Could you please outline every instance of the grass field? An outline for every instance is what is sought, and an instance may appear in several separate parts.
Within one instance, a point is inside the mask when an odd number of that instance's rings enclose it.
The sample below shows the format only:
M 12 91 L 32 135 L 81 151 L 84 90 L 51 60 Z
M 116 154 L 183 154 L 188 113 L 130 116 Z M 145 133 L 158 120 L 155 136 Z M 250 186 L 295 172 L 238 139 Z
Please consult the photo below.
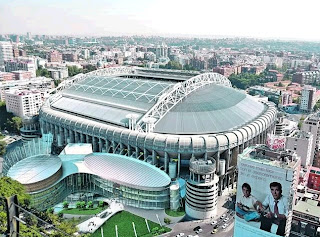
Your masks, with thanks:
M 178 217 L 183 216 L 185 215 L 185 211 L 184 210 L 180 211 L 179 210 L 177 211 L 173 211 L 169 209 L 166 209 L 165 212 L 167 215 L 174 217 Z
M 103 226 L 104 237 L 105 236 L 116 236 L 115 229 L 115 225 L 117 225 L 118 231 L 118 236 L 121 237 L 133 237 L 135 236 L 132 224 L 132 222 L 134 222 L 137 233 L 138 236 L 149 237 L 153 236 L 153 234 L 149 233 L 144 218 L 135 215 L 125 211 L 122 211 L 109 219 Z M 151 231 L 154 227 L 163 228 L 167 231 L 166 232 L 170 231 L 170 229 L 166 227 L 160 227 L 160 225 L 155 223 L 151 221 L 148 221 L 149 226 Z M 96 232 L 91 235 L 91 237 L 101 237 L 101 229 L 99 228 Z
M 98 213 L 104 210 L 106 208 L 100 207 L 96 207 L 98 208 L 89 208 L 83 209 L 73 208 L 63 209 L 61 212 L 61 213 L 66 214 L 83 215 L 93 215 Z

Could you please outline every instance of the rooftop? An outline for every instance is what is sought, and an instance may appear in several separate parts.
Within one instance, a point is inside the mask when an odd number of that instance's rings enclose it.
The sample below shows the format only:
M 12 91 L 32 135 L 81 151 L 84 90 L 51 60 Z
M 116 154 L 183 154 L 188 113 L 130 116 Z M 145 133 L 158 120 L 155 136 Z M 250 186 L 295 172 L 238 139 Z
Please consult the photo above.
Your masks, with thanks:
M 300 201 L 293 207 L 294 211 L 297 211 L 303 213 L 320 218 L 320 208 L 318 205 L 317 207 L 318 201 L 311 200 L 307 199 L 307 201 Z
M 6 175 L 18 181 L 23 184 L 30 184 L 39 182 L 44 180 L 50 177 L 58 171 L 61 167 L 62 163 L 60 159 L 56 156 L 46 155 L 39 155 L 35 156 L 31 156 L 20 161 L 11 167 Z
M 242 154 L 238 155 L 243 159 L 249 160 L 260 163 L 272 166 L 284 168 L 291 169 L 295 168 L 299 163 L 298 162 L 299 158 L 297 156 L 295 152 L 288 150 L 282 151 L 278 151 L 272 150 L 268 147 L 265 145 L 258 145 L 254 146 L 251 146 L 245 149 Z

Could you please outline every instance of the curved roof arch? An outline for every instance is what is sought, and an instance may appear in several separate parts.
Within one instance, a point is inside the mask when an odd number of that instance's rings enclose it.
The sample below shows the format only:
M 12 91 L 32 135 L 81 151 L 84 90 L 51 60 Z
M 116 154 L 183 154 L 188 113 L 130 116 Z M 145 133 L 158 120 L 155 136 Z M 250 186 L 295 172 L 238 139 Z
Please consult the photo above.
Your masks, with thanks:
M 227 78 L 220 74 L 216 73 L 205 73 L 193 77 L 183 82 L 178 83 L 160 96 L 156 104 L 146 113 L 139 119 L 136 125 L 136 130 L 141 131 L 139 132 L 144 132 L 148 131 L 147 123 L 149 123 L 151 118 L 153 119 L 152 123 L 154 125 L 168 113 L 171 109 L 185 98 L 191 93 L 207 85 L 212 84 L 220 85 L 228 87 L 232 87 L 231 82 Z M 153 130 L 153 128 L 150 129 Z

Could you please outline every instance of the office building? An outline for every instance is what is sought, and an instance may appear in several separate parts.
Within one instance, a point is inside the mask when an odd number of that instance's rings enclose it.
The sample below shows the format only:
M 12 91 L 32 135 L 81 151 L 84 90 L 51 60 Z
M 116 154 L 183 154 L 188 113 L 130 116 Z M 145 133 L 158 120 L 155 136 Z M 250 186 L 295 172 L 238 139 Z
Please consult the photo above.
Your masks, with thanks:
M 31 73 L 31 77 L 36 77 L 36 72 L 37 66 L 32 58 L 21 58 L 23 57 L 11 60 L 9 60 L 5 61 L 5 68 L 6 72 L 21 71 L 26 71 Z
M 307 167 L 313 164 L 313 156 L 314 152 L 312 148 L 313 148 L 313 135 L 309 132 L 302 131 L 298 130 L 293 131 L 290 135 L 286 137 L 286 149 L 288 149 L 296 152 L 297 154 L 301 159 L 301 164 L 303 167 Z
M 37 115 L 42 104 L 43 104 L 43 100 L 40 91 L 34 89 L 32 90 L 18 90 L 20 89 L 14 90 L 15 89 L 11 90 L 5 91 L 6 104 L 6 108 L 7 112 L 12 112 L 13 114 L 22 118 L 25 116 L 30 116 Z
M 320 151 L 319 153 L 320 147 L 320 119 L 319 114 L 311 114 L 313 115 L 309 115 L 303 122 L 301 131 L 310 132 L 313 136 L 313 141 L 312 148 L 313 152 L 311 156 L 312 156 L 311 159 L 312 161 L 313 159 L 312 166 L 319 167 L 320 167 Z
M 275 151 L 263 145 L 256 145 L 245 149 L 238 157 L 238 185 L 236 202 L 240 204 L 240 208 L 237 204 L 234 231 L 234 237 L 253 236 L 257 237 L 262 236 L 289 236 L 290 231 L 297 184 L 299 179 L 300 163 L 300 159 L 293 151 Z M 273 222 L 264 214 L 260 215 L 257 211 L 258 207 L 263 209 L 265 213 L 271 212 L 276 213 L 274 217 L 277 221 Z M 256 214 L 247 217 L 248 212 Z M 274 195 L 271 194 L 275 190 L 279 190 Z M 247 208 L 241 208 L 244 204 Z
M 292 78 L 292 82 L 295 82 L 301 84 L 310 85 L 316 83 L 320 83 L 320 71 L 307 71 L 303 72 L 298 72 L 294 74 L 293 74 Z
M 305 85 L 303 88 L 302 92 L 301 90 L 300 106 L 300 110 L 304 112 L 309 112 L 313 111 L 313 108 L 316 102 L 316 88 L 308 85 Z
M 5 61 L 12 60 L 13 58 L 13 51 L 12 44 L 9 42 L 4 41 L 0 41 L 0 71 L 5 71 Z
M 63 79 L 68 77 L 68 68 L 66 67 L 54 67 L 50 68 L 47 68 L 48 72 L 49 71 L 51 78 L 55 79 L 53 80 L 58 80 Z
M 52 51 L 48 53 L 47 56 L 48 62 L 62 62 L 62 54 L 60 52 L 56 51 Z

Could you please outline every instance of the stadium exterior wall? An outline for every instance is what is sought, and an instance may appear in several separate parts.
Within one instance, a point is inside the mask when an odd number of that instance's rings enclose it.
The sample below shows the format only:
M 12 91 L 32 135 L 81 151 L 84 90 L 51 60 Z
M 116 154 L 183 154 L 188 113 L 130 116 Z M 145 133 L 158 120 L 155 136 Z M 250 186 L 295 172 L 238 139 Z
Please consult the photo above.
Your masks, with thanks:
M 266 142 L 267 133 L 274 131 L 277 111 L 273 103 L 265 102 L 267 108 L 264 113 L 250 123 L 232 131 L 228 131 L 224 133 L 199 135 L 182 135 L 151 133 L 145 133 L 92 120 L 66 113 L 62 111 L 53 110 L 50 106 L 50 98 L 40 111 L 40 123 L 42 134 L 52 133 L 54 136 L 54 140 L 58 146 L 62 146 L 68 143 L 92 143 L 94 152 L 111 152 L 123 155 L 133 156 L 145 160 L 150 159 L 153 165 L 163 166 L 164 171 L 168 173 L 169 162 L 177 162 L 177 176 L 180 176 L 181 165 L 186 165 L 192 157 L 212 157 L 216 160 L 217 166 L 217 173 L 219 176 L 219 192 L 234 182 L 235 177 L 234 172 L 236 165 L 237 155 L 242 152 L 245 148 L 254 144 L 260 144 Z M 225 160 L 225 167 L 219 167 L 220 160 Z M 225 170 L 225 173 L 220 171 Z

